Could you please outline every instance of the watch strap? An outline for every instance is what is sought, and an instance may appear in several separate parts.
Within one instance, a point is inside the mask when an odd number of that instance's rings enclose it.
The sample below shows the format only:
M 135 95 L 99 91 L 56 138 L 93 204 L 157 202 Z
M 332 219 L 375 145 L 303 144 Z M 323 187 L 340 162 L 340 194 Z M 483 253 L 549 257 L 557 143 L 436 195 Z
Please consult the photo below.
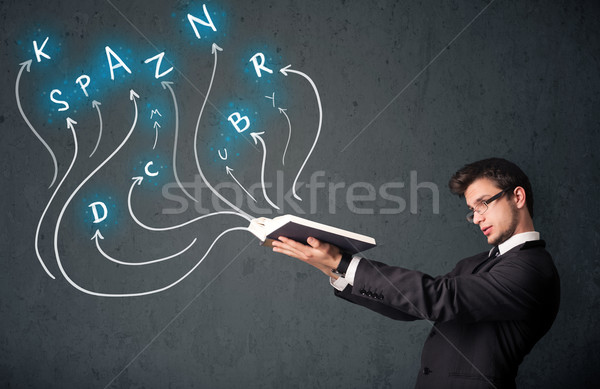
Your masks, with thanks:
M 333 273 L 343 275 L 345 275 L 353 257 L 351 254 L 343 252 L 341 260 L 337 268 L 333 270 Z

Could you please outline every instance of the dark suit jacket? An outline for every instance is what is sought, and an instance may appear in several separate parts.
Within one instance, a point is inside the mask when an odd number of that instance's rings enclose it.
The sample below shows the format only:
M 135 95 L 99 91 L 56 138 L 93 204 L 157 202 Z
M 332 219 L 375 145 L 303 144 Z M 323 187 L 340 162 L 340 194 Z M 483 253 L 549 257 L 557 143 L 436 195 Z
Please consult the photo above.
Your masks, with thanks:
M 518 366 L 536 343 L 550 328 L 558 311 L 560 296 L 559 276 L 549 253 L 544 248 L 546 244 L 542 240 L 526 242 L 491 260 L 487 260 L 487 252 L 461 260 L 451 272 L 443 276 L 433 277 L 418 271 L 389 266 L 379 262 L 362 259 L 355 275 L 354 286 L 347 286 L 342 292 L 334 291 L 337 296 L 366 307 L 391 318 L 405 321 L 425 319 L 435 323 L 424 345 L 416 388 L 514 388 Z

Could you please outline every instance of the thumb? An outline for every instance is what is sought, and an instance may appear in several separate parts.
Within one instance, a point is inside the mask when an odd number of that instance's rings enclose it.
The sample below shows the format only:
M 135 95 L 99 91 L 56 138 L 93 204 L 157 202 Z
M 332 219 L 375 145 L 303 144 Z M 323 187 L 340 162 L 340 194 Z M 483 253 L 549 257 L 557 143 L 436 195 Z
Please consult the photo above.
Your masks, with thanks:
M 321 246 L 321 242 L 315 238 L 311 237 L 310 236 L 307 240 L 307 242 L 310 246 L 314 248 L 318 248 Z

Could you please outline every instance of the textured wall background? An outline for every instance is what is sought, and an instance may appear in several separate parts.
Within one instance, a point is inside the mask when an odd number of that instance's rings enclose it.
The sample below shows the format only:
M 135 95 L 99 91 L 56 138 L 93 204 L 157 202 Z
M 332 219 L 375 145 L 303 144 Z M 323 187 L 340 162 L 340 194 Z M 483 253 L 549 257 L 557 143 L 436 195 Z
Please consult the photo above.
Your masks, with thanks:
M 178 70 L 164 78 L 174 82 L 180 116 L 179 176 L 192 182 L 196 173 L 193 148 L 194 127 L 213 71 L 212 41 L 222 47 L 214 84 L 200 130 L 200 157 L 210 182 L 231 181 L 214 151 L 226 142 L 228 109 L 246 108 L 272 151 L 267 179 L 273 181 L 288 123 L 263 95 L 276 92 L 278 104 L 287 108 L 296 133 L 284 171 L 288 189 L 314 137 L 318 115 L 313 92 L 304 78 L 276 74 L 287 63 L 309 75 L 318 86 L 324 110 L 322 136 L 300 179 L 306 181 L 314 171 L 324 170 L 328 182 L 405 183 L 396 193 L 407 202 L 406 210 L 390 216 L 379 211 L 395 204 L 380 198 L 360 205 L 374 207 L 374 214 L 356 215 L 345 204 L 345 189 L 331 197 L 323 190 L 311 203 L 307 189 L 298 193 L 306 199 L 299 205 L 312 219 L 375 236 L 380 246 L 367 253 L 372 258 L 434 274 L 447 273 L 459 259 L 487 248 L 478 230 L 464 222 L 465 205 L 445 189 L 449 176 L 466 162 L 497 155 L 517 162 L 531 178 L 536 198 L 536 225 L 554 257 L 562 279 L 562 305 L 555 325 L 521 365 L 518 382 L 521 388 L 585 388 L 598 381 L 600 280 L 597 188 L 600 144 L 599 3 L 592 1 L 406 1 L 207 1 L 220 31 L 197 41 L 184 15 L 201 10 L 202 2 L 116 1 L 0 2 L 2 91 L 0 113 L 3 218 L 0 227 L 0 381 L 3 387 L 227 388 L 310 387 L 388 388 L 413 386 L 428 323 L 397 323 L 334 298 L 326 279 L 313 269 L 265 250 L 246 232 L 229 233 L 186 280 L 161 294 L 127 299 L 96 298 L 75 290 L 61 274 L 54 257 L 52 238 L 61 207 L 80 182 L 123 140 L 133 121 L 133 105 L 127 95 L 132 87 L 139 95 L 140 122 L 126 146 L 76 195 L 65 213 L 58 244 L 65 269 L 77 282 L 93 290 L 117 293 L 155 288 L 170 283 L 191 269 L 220 231 L 245 224 L 241 218 L 223 217 L 162 233 L 145 231 L 130 220 L 126 201 L 132 178 L 149 158 L 164 166 L 158 179 L 135 188 L 136 213 L 149 224 L 167 227 L 200 215 L 192 208 L 178 215 L 163 215 L 160 210 L 175 205 L 162 197 L 160 188 L 173 180 L 171 168 L 175 114 L 170 94 L 152 77 L 155 68 L 142 61 L 162 51 Z M 50 59 L 34 64 L 21 77 L 20 92 L 24 113 L 56 153 L 60 181 L 72 158 L 75 145 L 64 123 L 67 115 L 76 120 L 80 156 L 48 211 L 41 229 L 40 251 L 56 281 L 47 276 L 35 256 L 34 237 L 37 223 L 54 189 L 47 190 L 54 170 L 49 154 L 24 122 L 16 103 L 14 89 L 21 62 L 34 58 L 32 40 L 41 43 L 47 35 Z M 113 256 L 139 262 L 170 254 L 198 238 L 193 250 L 167 263 L 133 269 L 108 263 L 94 247 L 92 225 L 82 222 L 87 205 L 97 195 L 114 207 L 101 244 Z M 227 143 L 236 177 L 243 183 L 257 182 L 262 156 L 245 137 Z M 417 213 L 410 212 L 410 171 L 440 187 L 439 213 L 433 213 L 431 190 L 419 189 Z M 132 68 L 132 75 L 107 81 L 105 45 L 116 50 Z M 251 54 L 263 50 L 272 62 L 275 74 L 257 83 L 247 65 Z M 101 100 L 105 135 L 96 155 L 88 158 L 96 142 L 99 124 L 91 99 Z M 57 112 L 47 93 L 59 87 L 72 104 L 68 112 Z M 94 77 L 89 99 L 82 96 L 74 80 L 84 72 Z M 155 151 L 152 109 L 161 110 L 161 134 Z M 287 205 L 281 212 L 298 213 Z

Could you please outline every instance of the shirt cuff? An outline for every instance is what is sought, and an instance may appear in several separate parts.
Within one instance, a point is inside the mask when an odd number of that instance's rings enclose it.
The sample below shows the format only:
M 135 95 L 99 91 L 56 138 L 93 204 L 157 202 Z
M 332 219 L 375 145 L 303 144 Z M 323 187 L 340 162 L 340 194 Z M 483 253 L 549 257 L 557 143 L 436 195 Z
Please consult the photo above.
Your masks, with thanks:
M 346 269 L 345 279 L 349 285 L 354 285 L 354 283 L 355 275 L 361 258 L 362 257 L 354 256 L 351 261 L 347 270 Z
M 330 285 L 339 291 L 343 291 L 347 285 L 353 285 L 356 271 L 361 258 L 357 256 L 354 256 L 351 261 L 344 277 L 339 277 L 337 280 L 331 277 L 330 278 Z
M 343 291 L 346 287 L 348 284 L 348 283 L 344 277 L 339 277 L 337 280 L 331 277 L 330 278 L 330 285 L 332 286 L 339 291 Z

